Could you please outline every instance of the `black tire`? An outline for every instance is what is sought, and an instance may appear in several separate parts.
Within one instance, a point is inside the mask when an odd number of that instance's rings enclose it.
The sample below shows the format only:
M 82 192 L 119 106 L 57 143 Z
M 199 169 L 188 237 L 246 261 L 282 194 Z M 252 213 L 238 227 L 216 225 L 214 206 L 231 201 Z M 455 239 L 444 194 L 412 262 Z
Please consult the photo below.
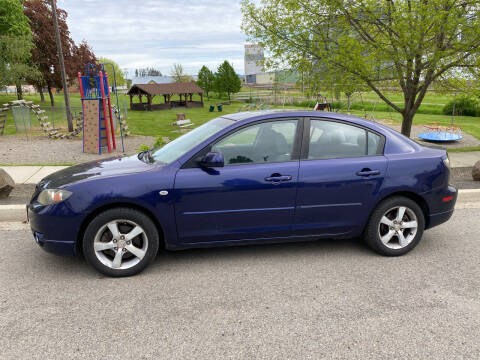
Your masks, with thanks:
M 101 273 L 107 276 L 114 277 L 124 277 L 138 274 L 146 268 L 156 256 L 159 246 L 159 237 L 157 228 L 151 219 L 143 213 L 137 210 L 129 208 L 120 207 L 107 210 L 96 216 L 88 225 L 84 234 L 83 241 L 83 253 L 88 263 Z M 145 250 L 145 254 L 139 262 L 129 268 L 121 269 L 116 269 L 108 266 L 101 262 L 97 256 L 94 247 L 95 237 L 99 231 L 109 223 L 116 220 L 124 220 L 132 222 L 140 226 L 143 230 L 146 236 L 146 240 L 143 234 L 134 241 L 148 241 L 147 246 Z M 128 253 L 128 256 L 132 257 L 132 253 Z M 118 228 L 123 225 L 121 221 Z M 104 236 L 110 236 L 107 234 Z M 113 248 L 111 251 L 114 252 Z
M 387 256 L 400 256 L 405 254 L 412 250 L 420 241 L 423 235 L 425 225 L 425 221 L 423 212 L 419 205 L 414 201 L 408 198 L 401 196 L 394 196 L 384 200 L 375 208 L 370 217 L 363 236 L 364 240 L 373 250 L 382 255 Z M 400 206 L 405 207 L 412 211 L 416 217 L 417 225 L 418 223 L 416 234 L 409 244 L 404 247 L 395 249 L 386 246 L 381 240 L 379 230 L 381 220 L 383 217 L 389 210 Z M 394 234 L 393 240 L 396 239 Z

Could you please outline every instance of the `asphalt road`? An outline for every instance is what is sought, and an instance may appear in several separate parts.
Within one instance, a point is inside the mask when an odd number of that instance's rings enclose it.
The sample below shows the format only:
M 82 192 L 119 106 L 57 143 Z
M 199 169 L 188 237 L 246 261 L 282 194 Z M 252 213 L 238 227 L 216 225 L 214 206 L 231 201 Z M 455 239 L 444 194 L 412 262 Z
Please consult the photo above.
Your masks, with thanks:
M 413 252 L 401 258 L 386 258 L 374 254 L 358 241 L 349 240 L 216 249 L 192 250 L 161 254 L 152 266 L 139 276 L 125 279 L 102 278 L 81 259 L 59 257 L 45 253 L 35 245 L 28 230 L 19 223 L 0 223 L 0 359 L 7 359 L 334 359 L 480 359 L 480 209 L 457 210 L 451 222 L 426 232 L 423 240 Z

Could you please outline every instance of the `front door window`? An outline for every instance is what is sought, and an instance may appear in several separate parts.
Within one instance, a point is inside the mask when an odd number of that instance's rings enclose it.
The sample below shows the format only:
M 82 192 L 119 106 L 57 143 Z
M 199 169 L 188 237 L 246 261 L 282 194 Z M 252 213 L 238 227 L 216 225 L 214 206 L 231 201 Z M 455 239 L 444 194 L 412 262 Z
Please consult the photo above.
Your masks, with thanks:
M 212 147 L 212 151 L 222 153 L 225 160 L 225 165 L 252 164 L 279 162 L 289 161 L 292 160 L 293 147 L 297 125 L 297 120 L 283 120 L 281 121 L 263 122 L 242 129 L 228 136 L 217 143 Z

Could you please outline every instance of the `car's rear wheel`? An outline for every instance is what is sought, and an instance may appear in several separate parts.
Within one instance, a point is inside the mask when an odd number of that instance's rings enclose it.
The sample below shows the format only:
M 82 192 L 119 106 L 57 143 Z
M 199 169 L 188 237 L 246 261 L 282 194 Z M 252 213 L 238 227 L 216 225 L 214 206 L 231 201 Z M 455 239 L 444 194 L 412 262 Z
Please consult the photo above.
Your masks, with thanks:
M 118 277 L 135 275 L 145 269 L 154 258 L 157 253 L 159 245 L 158 231 L 150 218 L 141 212 L 130 208 L 117 208 L 104 211 L 93 219 L 86 228 L 83 241 L 83 250 L 86 260 L 98 271 L 108 276 Z
M 387 199 L 380 203 L 371 215 L 364 234 L 364 239 L 369 246 L 380 254 L 388 256 L 397 256 L 405 254 L 414 248 L 422 238 L 425 225 L 424 215 L 422 210 L 416 202 L 408 198 L 400 196 L 396 196 Z

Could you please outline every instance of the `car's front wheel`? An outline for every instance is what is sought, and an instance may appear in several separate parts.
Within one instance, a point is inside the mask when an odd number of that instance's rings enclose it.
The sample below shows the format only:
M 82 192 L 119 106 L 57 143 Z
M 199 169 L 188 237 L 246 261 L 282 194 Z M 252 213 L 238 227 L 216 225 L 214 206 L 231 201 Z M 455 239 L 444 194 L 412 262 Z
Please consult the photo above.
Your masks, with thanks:
M 371 215 L 364 234 L 364 239 L 369 246 L 374 250 L 383 255 L 390 256 L 397 256 L 405 254 L 414 248 L 422 238 L 425 225 L 424 215 L 422 210 L 416 202 L 408 198 L 400 196 L 396 196 L 387 199 L 380 203 Z
M 83 243 L 83 250 L 86 260 L 98 271 L 108 276 L 119 277 L 135 275 L 145 269 L 156 256 L 159 245 L 158 232 L 155 225 L 150 218 L 143 213 L 134 209 L 126 208 L 114 208 L 102 212 L 89 223 L 84 234 Z

